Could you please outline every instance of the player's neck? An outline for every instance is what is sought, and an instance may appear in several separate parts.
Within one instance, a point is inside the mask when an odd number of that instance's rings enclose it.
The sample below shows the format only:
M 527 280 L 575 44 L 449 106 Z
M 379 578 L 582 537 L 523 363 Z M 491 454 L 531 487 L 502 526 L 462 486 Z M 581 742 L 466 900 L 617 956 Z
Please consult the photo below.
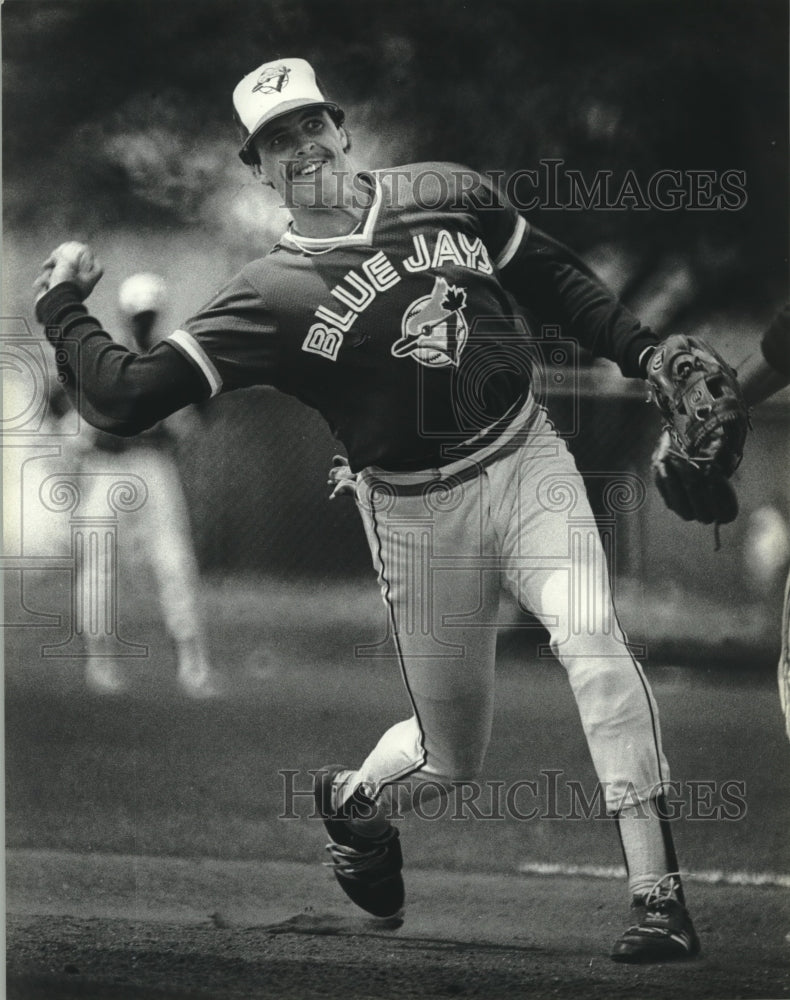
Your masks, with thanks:
M 365 214 L 364 210 L 353 212 L 345 209 L 341 210 L 330 208 L 314 209 L 291 209 L 293 220 L 292 232 L 296 235 L 316 239 L 330 239 L 348 235 L 359 229 Z
M 374 197 L 375 190 L 369 178 L 363 175 L 353 178 L 348 173 L 342 176 L 341 190 L 333 192 L 335 204 L 318 207 L 302 207 L 294 206 L 290 209 L 293 220 L 292 230 L 295 235 L 319 239 L 330 239 L 349 235 L 361 228 Z

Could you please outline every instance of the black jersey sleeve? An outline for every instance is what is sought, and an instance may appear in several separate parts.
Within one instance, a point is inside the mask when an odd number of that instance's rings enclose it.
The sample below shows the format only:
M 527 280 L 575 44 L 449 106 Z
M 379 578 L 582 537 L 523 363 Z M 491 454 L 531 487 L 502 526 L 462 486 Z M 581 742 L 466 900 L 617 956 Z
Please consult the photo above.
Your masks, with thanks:
M 556 324 L 594 356 L 616 362 L 627 378 L 644 378 L 646 358 L 658 342 L 656 334 L 637 319 L 578 256 L 561 243 L 532 225 L 509 263 L 502 269 L 502 282 L 521 304 L 535 313 L 543 323 Z
M 490 179 L 481 174 L 476 174 L 467 170 L 461 176 L 473 179 L 466 194 L 467 204 L 475 216 L 492 263 L 502 270 L 513 258 L 530 232 L 530 224 L 518 212 Z
M 252 272 L 249 266 L 233 279 L 179 329 L 165 339 L 186 357 L 201 374 L 211 395 L 254 385 L 275 385 L 280 361 L 280 348 L 277 323 L 272 312 L 268 309 L 256 287 L 250 282 L 248 274 Z
M 783 375 L 790 377 L 790 303 L 788 303 L 774 317 L 762 338 L 761 346 L 763 355 L 766 361 L 774 370 Z
M 606 358 L 617 363 L 625 377 L 644 377 L 646 359 L 658 340 L 656 334 L 625 307 L 580 258 L 565 246 L 532 225 L 501 272 L 501 279 L 504 285 L 524 307 L 535 313 L 542 323 L 556 324 L 594 356 Z
M 604 357 L 617 363 L 625 376 L 644 377 L 646 356 L 659 338 L 624 306 L 581 259 L 568 248 L 525 220 L 491 182 L 481 176 L 479 182 L 470 192 L 470 203 L 478 219 L 484 241 L 505 289 L 526 309 L 543 323 L 562 326 L 564 332 L 597 357 Z
M 208 395 L 204 382 L 180 353 L 162 341 L 146 354 L 138 354 L 117 343 L 83 304 L 80 289 L 72 283 L 64 282 L 53 287 L 37 303 L 36 314 L 55 350 L 55 360 L 59 378 L 71 401 L 88 423 L 101 430 L 124 436 L 135 435 L 151 427 L 165 417 L 191 403 L 199 402 Z

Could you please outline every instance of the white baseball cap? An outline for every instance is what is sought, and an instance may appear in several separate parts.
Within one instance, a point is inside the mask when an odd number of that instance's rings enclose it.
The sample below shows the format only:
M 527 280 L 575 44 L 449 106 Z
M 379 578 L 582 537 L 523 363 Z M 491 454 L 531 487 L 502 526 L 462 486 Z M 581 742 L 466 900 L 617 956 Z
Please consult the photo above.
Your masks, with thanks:
M 276 118 L 302 107 L 315 106 L 326 108 L 339 126 L 344 119 L 344 113 L 339 106 L 326 100 L 318 85 L 314 71 L 308 62 L 300 58 L 282 58 L 265 63 L 245 76 L 234 89 L 233 98 L 236 119 L 242 130 L 243 142 L 239 155 L 243 162 L 249 164 L 257 162 L 257 155 L 250 148 L 251 140 L 267 125 Z

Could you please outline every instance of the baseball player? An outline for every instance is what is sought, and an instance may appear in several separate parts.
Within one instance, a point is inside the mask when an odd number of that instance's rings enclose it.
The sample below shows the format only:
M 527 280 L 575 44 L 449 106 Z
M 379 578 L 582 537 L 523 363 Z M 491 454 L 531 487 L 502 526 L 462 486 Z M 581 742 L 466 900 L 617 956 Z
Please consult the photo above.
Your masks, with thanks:
M 786 304 L 773 319 L 764 334 L 761 343 L 761 351 L 748 359 L 741 368 L 740 377 L 741 387 L 747 404 L 751 406 L 757 405 L 790 383 L 790 304 Z M 782 642 L 778 670 L 778 681 L 781 705 L 784 715 L 787 734 L 790 739 L 790 576 L 785 591 L 782 625 Z
M 137 474 L 147 486 L 146 502 L 140 510 L 124 515 L 121 558 L 139 549 L 154 571 L 164 623 L 175 644 L 177 663 L 176 679 L 180 688 L 191 697 L 206 698 L 217 696 L 222 688 L 210 664 L 200 604 L 199 573 L 193 547 L 187 504 L 174 454 L 176 439 L 166 423 L 159 423 L 135 438 L 118 437 L 85 424 L 80 431 L 77 458 L 86 483 L 94 485 L 99 510 L 103 509 L 100 495 L 106 491 L 107 475 Z M 167 287 L 159 275 L 142 273 L 128 277 L 119 288 L 119 309 L 124 326 L 124 341 L 145 353 L 153 346 L 156 323 L 166 303 Z M 120 694 L 129 688 L 129 672 L 108 648 L 108 636 L 100 630 L 86 629 L 86 684 L 98 694 Z M 98 604 L 107 600 L 112 589 L 103 581 L 108 568 L 100 560 L 95 566 L 78 566 L 79 573 L 97 572 L 94 590 Z M 109 617 L 99 606 L 95 618 L 100 623 Z M 92 509 L 95 501 L 92 495 L 86 496 L 86 509 Z
M 567 672 L 594 762 L 623 847 L 633 908 L 632 924 L 615 943 L 611 957 L 624 962 L 664 961 L 696 955 L 699 943 L 686 907 L 662 793 L 669 778 L 655 703 L 641 668 L 631 655 L 613 609 L 603 550 L 596 532 L 582 547 L 569 542 L 569 517 L 594 525 L 582 480 L 566 447 L 531 391 L 533 369 L 528 322 L 514 300 L 539 321 L 558 325 L 594 355 L 615 360 L 626 377 L 641 378 L 658 338 L 623 307 L 567 249 L 528 223 L 479 174 L 444 163 L 415 164 L 389 171 L 359 171 L 351 160 L 343 110 L 326 98 L 305 60 L 283 57 L 247 73 L 234 91 L 234 110 L 242 135 L 241 158 L 262 182 L 274 188 L 292 213 L 292 224 L 266 256 L 249 264 L 184 325 L 143 355 L 118 346 L 81 304 L 101 276 L 101 267 L 84 244 L 64 243 L 47 259 L 37 280 L 37 310 L 71 390 L 81 389 L 81 409 L 91 423 L 117 434 L 137 434 L 180 407 L 240 387 L 269 384 L 319 410 L 346 450 L 364 523 L 414 714 L 387 731 L 359 768 L 324 768 L 316 782 L 316 798 L 332 842 L 329 847 L 338 883 L 358 905 L 379 917 L 397 914 L 404 901 L 399 835 L 387 817 L 394 804 L 409 809 L 423 788 L 444 796 L 453 782 L 474 779 L 482 767 L 492 721 L 495 641 L 500 581 L 548 628 L 554 651 Z

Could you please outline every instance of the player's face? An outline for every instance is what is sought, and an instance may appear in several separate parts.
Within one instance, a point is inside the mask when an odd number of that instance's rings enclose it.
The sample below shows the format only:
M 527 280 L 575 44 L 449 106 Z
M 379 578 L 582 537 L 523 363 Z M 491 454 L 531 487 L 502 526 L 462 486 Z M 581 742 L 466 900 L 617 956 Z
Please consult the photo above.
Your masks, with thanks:
M 286 205 L 303 208 L 331 206 L 337 198 L 339 187 L 337 173 L 349 169 L 346 152 L 348 141 L 345 131 L 335 125 L 326 110 L 319 108 L 307 108 L 294 111 L 277 119 L 253 141 L 259 156 L 261 171 L 266 178 L 284 198 Z

